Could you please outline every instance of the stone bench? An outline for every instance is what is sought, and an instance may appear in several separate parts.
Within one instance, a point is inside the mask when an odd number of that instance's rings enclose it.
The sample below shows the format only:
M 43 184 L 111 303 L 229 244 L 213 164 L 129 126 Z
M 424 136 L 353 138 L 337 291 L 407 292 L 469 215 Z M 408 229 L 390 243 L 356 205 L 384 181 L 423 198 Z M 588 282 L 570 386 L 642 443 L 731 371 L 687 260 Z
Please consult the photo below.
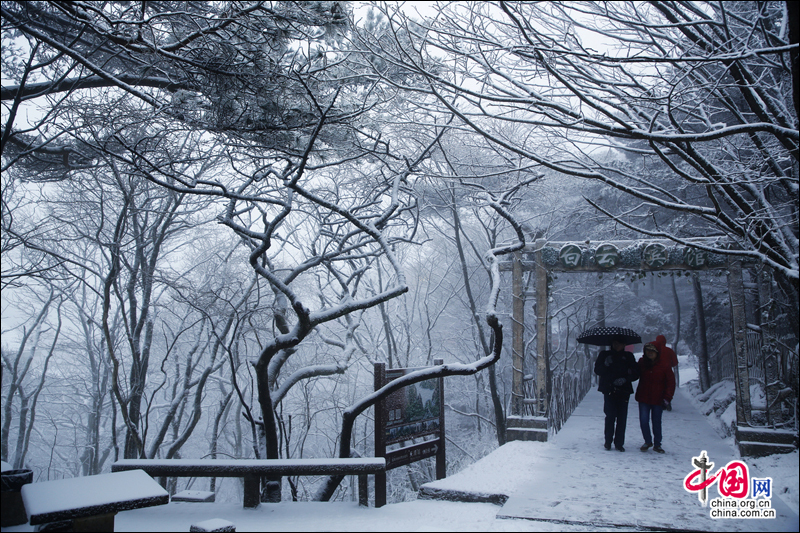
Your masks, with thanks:
M 32 483 L 22 486 L 21 492 L 30 525 L 34 526 L 56 522 L 71 522 L 71 531 L 114 531 L 114 518 L 117 512 L 169 503 L 169 494 L 145 472 L 135 469 L 129 471 Z
M 112 472 L 118 472 L 139 469 L 154 477 L 236 477 L 244 479 L 244 508 L 256 508 L 260 503 L 260 479 L 265 476 L 304 476 L 357 475 L 359 486 L 359 504 L 368 506 L 368 475 L 386 472 L 386 463 L 384 458 L 335 458 L 333 459 L 160 459 L 126 459 L 115 462 L 112 466 Z
M 190 526 L 190 532 L 197 532 L 201 533 L 208 532 L 235 532 L 237 527 L 233 523 L 223 519 L 209 519 Z

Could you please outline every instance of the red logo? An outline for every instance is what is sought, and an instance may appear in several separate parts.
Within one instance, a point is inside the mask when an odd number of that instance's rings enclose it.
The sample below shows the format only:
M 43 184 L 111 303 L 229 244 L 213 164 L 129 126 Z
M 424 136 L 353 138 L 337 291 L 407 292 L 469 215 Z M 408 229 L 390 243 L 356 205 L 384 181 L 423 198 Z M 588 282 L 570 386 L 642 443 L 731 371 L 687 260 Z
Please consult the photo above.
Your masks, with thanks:
M 747 465 L 740 461 L 732 461 L 712 475 L 708 475 L 715 464 L 708 461 L 707 453 L 704 449 L 699 456 L 692 458 L 692 465 L 697 468 L 685 477 L 684 485 L 686 490 L 690 492 L 698 492 L 698 497 L 702 504 L 706 506 L 707 498 L 707 488 L 716 483 L 720 496 L 743 499 L 747 497 L 749 486 L 749 478 Z

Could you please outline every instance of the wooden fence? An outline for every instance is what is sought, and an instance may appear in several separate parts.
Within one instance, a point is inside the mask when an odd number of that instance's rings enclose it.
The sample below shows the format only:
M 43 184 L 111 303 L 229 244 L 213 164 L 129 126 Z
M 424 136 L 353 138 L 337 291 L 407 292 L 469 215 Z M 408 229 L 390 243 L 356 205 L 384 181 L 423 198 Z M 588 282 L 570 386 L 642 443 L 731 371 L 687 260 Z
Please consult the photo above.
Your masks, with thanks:
M 729 339 L 718 347 L 714 352 L 709 355 L 709 372 L 712 385 L 727 379 L 734 380 L 735 355 L 732 340 Z M 758 332 L 748 331 L 746 338 L 746 345 L 748 372 L 750 381 L 757 381 L 763 386 L 765 383 L 765 375 L 764 362 L 761 356 L 761 336 Z

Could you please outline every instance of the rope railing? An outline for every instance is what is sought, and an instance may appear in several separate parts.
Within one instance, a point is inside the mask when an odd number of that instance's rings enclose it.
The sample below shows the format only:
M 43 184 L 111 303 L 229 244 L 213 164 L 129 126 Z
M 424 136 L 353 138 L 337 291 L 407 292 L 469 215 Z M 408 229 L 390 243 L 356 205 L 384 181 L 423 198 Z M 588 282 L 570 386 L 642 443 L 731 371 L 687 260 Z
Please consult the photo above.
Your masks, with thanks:
M 561 428 L 587 394 L 591 387 L 591 375 L 592 369 L 591 365 L 582 365 L 579 369 L 563 371 L 553 375 L 548 417 L 548 425 L 556 434 Z
M 550 398 L 548 404 L 548 427 L 554 432 L 558 432 L 591 388 L 592 384 L 591 378 L 593 371 L 591 364 L 585 362 L 577 364 L 578 368 L 567 370 L 560 366 L 558 370 L 553 372 Z M 540 416 L 539 403 L 537 398 L 536 375 L 526 375 L 523 381 L 524 397 L 522 401 L 522 416 Z

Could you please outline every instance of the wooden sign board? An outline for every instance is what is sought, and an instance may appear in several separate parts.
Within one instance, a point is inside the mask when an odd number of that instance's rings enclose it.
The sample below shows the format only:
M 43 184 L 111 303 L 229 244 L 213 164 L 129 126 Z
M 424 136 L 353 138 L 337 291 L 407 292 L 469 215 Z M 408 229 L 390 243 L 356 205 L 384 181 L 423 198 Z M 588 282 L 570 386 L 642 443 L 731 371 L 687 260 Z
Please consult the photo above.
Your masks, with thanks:
M 446 462 L 444 432 L 444 380 L 440 377 L 417 383 L 401 388 L 375 404 L 375 457 L 385 457 L 388 470 L 430 457 L 436 457 L 436 475 L 438 480 L 446 477 Z M 375 363 L 374 388 L 378 390 L 390 382 L 422 368 L 386 369 L 384 363 Z M 375 506 L 379 507 L 386 504 L 386 473 L 375 475 Z M 401 447 L 387 452 L 387 446 L 429 436 L 435 435 L 435 438 Z M 442 364 L 443 360 L 436 360 L 433 364 Z
M 439 432 L 442 408 L 439 397 L 440 379 L 433 379 L 407 386 L 389 395 L 385 400 L 386 420 L 384 437 L 386 445 L 418 438 Z M 420 370 L 419 368 L 404 368 L 385 370 L 385 381 L 388 383 L 413 371 Z

